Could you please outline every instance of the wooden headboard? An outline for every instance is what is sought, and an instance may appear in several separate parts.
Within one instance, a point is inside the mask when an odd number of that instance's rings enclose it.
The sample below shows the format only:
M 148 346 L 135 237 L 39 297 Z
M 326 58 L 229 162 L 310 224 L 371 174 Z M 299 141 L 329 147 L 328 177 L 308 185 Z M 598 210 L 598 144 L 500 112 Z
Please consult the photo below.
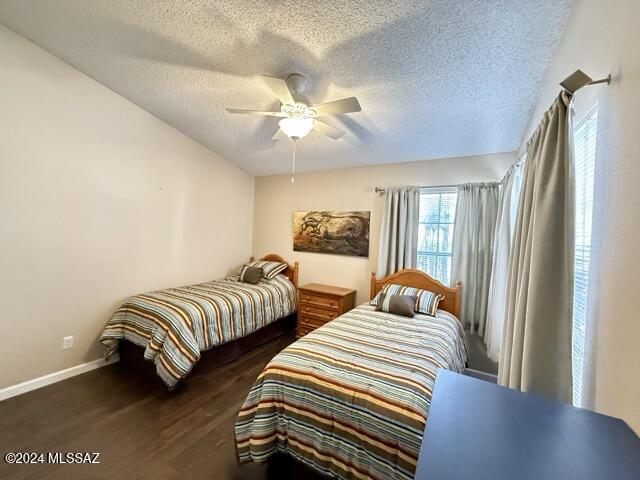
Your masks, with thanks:
M 438 308 L 451 313 L 460 319 L 461 301 L 461 282 L 456 282 L 456 286 L 452 288 L 446 286 L 422 271 L 415 269 L 403 269 L 378 280 L 374 271 L 372 274 L 371 281 L 370 298 L 372 300 L 385 284 L 395 284 L 427 290 L 439 294 L 443 295 L 443 299 L 440 303 Z
M 298 273 L 299 265 L 297 261 L 292 265 L 285 260 L 277 254 L 268 254 L 259 259 L 266 261 L 273 261 L 286 264 L 288 265 L 288 268 L 282 273 L 289 278 L 289 279 L 294 285 L 297 290 L 298 286 Z M 251 262 L 255 261 L 255 257 L 252 256 L 250 259 Z

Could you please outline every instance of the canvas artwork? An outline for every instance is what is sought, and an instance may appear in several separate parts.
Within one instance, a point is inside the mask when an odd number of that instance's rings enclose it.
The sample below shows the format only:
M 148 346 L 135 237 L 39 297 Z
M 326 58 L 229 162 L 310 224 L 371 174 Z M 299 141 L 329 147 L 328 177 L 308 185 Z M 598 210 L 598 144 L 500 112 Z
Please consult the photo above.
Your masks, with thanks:
M 366 211 L 314 211 L 310 212 L 294 212 L 293 225 L 293 251 L 335 254 L 355 256 L 368 257 L 369 239 L 370 212 Z

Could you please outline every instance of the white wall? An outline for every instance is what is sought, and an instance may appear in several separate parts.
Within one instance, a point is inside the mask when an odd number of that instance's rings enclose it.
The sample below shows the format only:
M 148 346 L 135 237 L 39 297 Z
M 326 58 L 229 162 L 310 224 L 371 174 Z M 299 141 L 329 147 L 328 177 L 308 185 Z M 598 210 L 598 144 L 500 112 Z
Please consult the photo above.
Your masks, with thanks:
M 251 176 L 73 68 L 0 25 L 0 388 L 101 357 L 101 349 L 97 340 L 104 323 L 122 298 L 137 292 L 215 279 L 249 258 L 251 247 L 254 180 Z M 76 344 L 71 350 L 61 350 L 62 336 L 74 335 Z
M 271 252 L 277 252 L 289 260 L 298 260 L 300 264 L 300 285 L 310 282 L 315 282 L 357 289 L 357 303 L 368 300 L 370 276 L 376 265 L 381 214 L 384 206 L 384 197 L 374 192 L 375 186 L 395 186 L 408 185 L 431 186 L 449 185 L 467 182 L 498 181 L 511 164 L 517 159 L 514 153 L 443 159 L 416 162 L 313 172 L 296 174 L 295 183 L 291 184 L 289 175 L 282 175 L 256 178 L 253 251 L 256 256 Z M 308 210 L 356 210 L 371 211 L 370 240 L 369 258 L 352 257 L 313 253 L 293 252 L 292 243 L 292 212 Z
M 612 73 L 612 85 L 587 87 L 576 94 L 576 121 L 580 120 L 597 101 L 598 105 L 598 126 L 592 257 L 592 285 L 590 297 L 590 309 L 597 323 L 595 346 L 595 409 L 624 419 L 640 433 L 640 384 L 637 367 L 640 350 L 640 296 L 634 292 L 640 277 L 640 251 L 637 246 L 640 235 L 640 69 L 640 2 L 636 0 L 617 0 L 613 2 L 598 0 L 576 1 L 567 27 L 557 52 L 548 70 L 539 100 L 532 117 L 527 139 L 559 91 L 558 82 L 578 68 L 597 79 Z

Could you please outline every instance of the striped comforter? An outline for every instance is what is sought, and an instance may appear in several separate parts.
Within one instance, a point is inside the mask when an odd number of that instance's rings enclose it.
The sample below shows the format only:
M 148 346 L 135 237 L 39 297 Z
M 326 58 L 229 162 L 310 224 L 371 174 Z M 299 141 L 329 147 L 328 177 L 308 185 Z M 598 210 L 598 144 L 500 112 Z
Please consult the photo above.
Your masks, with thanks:
M 362 305 L 298 340 L 273 358 L 258 378 L 240 410 L 235 427 L 236 448 L 240 462 L 263 461 L 276 452 L 286 452 L 316 470 L 341 479 L 411 479 L 414 475 L 437 369 L 443 368 L 459 372 L 464 369 L 467 356 L 467 347 L 462 325 L 452 314 L 439 310 L 436 318 L 417 314 L 413 319 L 375 311 L 370 305 Z
M 134 296 L 126 300 L 114 314 L 105 326 L 100 340 L 105 345 L 107 358 L 115 351 L 120 340 L 127 340 L 145 348 L 144 359 L 154 361 L 158 374 L 170 389 L 189 373 L 200 357 L 200 352 L 247 335 L 295 311 L 296 303 L 295 287 L 283 274 L 269 280 L 262 279 L 257 285 L 239 282 L 237 276 L 221 280 L 189 286 L 158 291 Z

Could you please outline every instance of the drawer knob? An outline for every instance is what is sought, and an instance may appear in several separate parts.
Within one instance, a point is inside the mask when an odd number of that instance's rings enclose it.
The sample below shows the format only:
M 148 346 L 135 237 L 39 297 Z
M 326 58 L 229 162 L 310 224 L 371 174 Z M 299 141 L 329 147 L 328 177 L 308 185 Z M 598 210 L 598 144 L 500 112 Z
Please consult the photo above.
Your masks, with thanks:
M 330 313 L 329 316 L 330 317 L 334 317 L 334 313 Z
M 311 297 L 307 296 L 305 298 L 307 301 L 311 299 L 309 298 Z
M 329 303 L 332 307 L 334 305 L 334 301 L 330 301 Z
M 305 310 L 307 312 L 311 311 L 310 310 L 309 307 L 306 307 Z

